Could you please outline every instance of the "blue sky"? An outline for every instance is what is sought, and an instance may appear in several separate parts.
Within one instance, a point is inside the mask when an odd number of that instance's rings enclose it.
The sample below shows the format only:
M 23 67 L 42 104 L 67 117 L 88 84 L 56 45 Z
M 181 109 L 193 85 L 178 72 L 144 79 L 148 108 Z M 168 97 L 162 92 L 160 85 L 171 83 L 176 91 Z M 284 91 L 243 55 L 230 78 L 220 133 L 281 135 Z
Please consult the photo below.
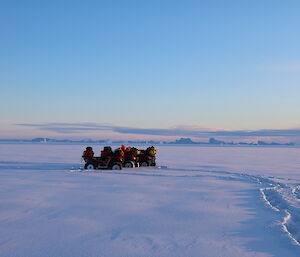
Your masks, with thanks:
M 4 1 L 0 2 L 0 31 L 1 35 L 0 82 L 1 91 L 0 100 L 1 121 L 0 138 L 15 137 L 30 137 L 34 135 L 60 137 L 129 137 L 113 130 L 104 132 L 99 130 L 63 134 L 57 131 L 43 130 L 36 126 L 21 126 L 15 124 L 87 123 L 134 128 L 159 129 L 175 128 L 179 126 L 217 130 L 229 130 L 294 129 L 300 127 L 300 33 L 300 1 L 254 1 L 169 1 L 165 0 L 137 1 Z M 132 134 L 132 138 L 139 138 L 148 135 Z

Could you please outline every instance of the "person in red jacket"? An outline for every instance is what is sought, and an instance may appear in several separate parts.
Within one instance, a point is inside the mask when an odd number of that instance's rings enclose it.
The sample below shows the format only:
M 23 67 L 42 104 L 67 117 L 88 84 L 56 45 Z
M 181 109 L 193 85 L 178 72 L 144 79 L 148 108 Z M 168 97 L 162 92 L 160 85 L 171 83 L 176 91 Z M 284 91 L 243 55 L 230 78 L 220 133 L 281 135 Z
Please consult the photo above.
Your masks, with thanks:
M 90 160 L 94 157 L 94 153 L 92 147 L 88 146 L 90 147 L 86 147 L 86 149 L 83 153 L 82 157 L 84 160 L 86 162 Z
M 104 160 L 108 158 L 111 158 L 113 154 L 112 148 L 109 146 L 105 146 L 103 150 L 101 152 L 101 157 L 100 155 L 101 159 L 102 159 Z
M 119 148 L 117 148 L 114 152 L 114 157 L 118 159 L 119 159 L 119 161 L 123 162 L 124 160 L 124 150 L 122 149 L 126 148 L 125 149 L 127 148 L 123 145 Z
M 120 149 L 124 152 L 126 151 L 127 147 L 125 145 L 121 145 Z

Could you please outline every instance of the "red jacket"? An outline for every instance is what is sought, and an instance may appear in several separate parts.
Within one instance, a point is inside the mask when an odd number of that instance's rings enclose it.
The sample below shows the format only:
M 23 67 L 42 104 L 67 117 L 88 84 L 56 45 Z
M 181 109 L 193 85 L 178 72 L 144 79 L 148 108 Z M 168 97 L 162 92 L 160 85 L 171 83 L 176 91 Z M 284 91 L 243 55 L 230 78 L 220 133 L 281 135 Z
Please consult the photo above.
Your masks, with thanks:
M 83 156 L 84 160 L 91 160 L 94 156 L 94 152 L 90 150 L 85 150 L 83 153 L 82 158 Z

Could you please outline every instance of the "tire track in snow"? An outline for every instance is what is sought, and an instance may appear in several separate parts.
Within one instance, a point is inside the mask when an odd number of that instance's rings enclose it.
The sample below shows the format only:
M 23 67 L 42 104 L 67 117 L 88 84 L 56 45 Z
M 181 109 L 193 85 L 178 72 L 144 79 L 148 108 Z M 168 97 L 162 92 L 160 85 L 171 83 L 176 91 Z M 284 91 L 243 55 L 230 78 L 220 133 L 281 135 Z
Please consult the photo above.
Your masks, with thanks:
M 144 172 L 142 167 L 137 170 L 124 169 L 123 171 L 111 171 L 107 170 L 95 171 L 84 171 L 80 169 L 68 171 L 76 171 L 103 174 L 111 174 L 124 175 L 139 176 L 162 177 L 187 178 L 192 178 L 211 177 L 223 180 L 240 181 L 257 184 L 263 186 L 259 188 L 263 200 L 268 207 L 277 212 L 283 215 L 282 221 L 279 223 L 282 229 L 290 239 L 293 244 L 300 246 L 300 208 L 299 204 L 300 198 L 300 185 L 291 186 L 283 183 L 274 181 L 274 179 L 278 179 L 282 180 L 285 178 L 278 178 L 272 177 L 272 179 L 256 175 L 252 175 L 245 173 L 240 173 L 224 171 L 217 171 L 201 169 L 186 169 L 160 168 L 160 169 L 154 168 L 149 169 Z M 157 169 L 160 173 L 155 172 Z M 165 172 L 162 175 L 161 171 Z M 203 174 L 196 174 L 201 172 Z
M 298 197 L 297 192 L 299 192 L 299 186 L 292 187 L 288 187 L 288 186 L 281 183 L 272 182 L 268 178 L 270 187 L 259 188 L 263 199 L 267 206 L 269 206 L 273 211 L 279 212 L 283 214 L 283 220 L 279 223 L 283 230 L 291 240 L 294 245 L 300 246 L 300 232 L 299 228 L 300 224 L 300 220 L 298 216 L 300 217 L 300 209 L 297 203 L 295 205 L 295 202 L 299 201 Z M 260 180 L 261 178 L 257 176 L 259 183 L 264 184 Z
M 257 181 L 260 185 L 268 185 L 267 187 L 259 188 L 263 199 L 267 206 L 268 206 L 273 210 L 277 212 L 281 212 L 283 215 L 283 219 L 280 223 L 281 228 L 287 235 L 290 239 L 295 245 L 300 246 L 300 208 L 298 202 L 299 201 L 300 187 L 299 185 L 293 186 L 289 186 L 286 184 L 276 182 L 268 178 L 264 178 L 264 177 L 245 174 L 241 174 L 241 176 L 245 176 Z
M 289 222 L 292 220 L 292 216 L 290 212 L 286 210 L 285 209 L 286 215 L 281 223 L 282 226 L 284 231 L 288 234 L 289 238 L 291 239 L 294 244 L 300 246 L 300 242 L 295 237 L 289 230 L 288 227 Z
M 300 201 L 300 186 L 296 186 L 292 189 L 292 193 L 294 194 L 298 201 Z
M 263 199 L 269 207 L 273 209 L 275 211 L 279 212 L 280 210 L 272 205 L 268 199 L 265 193 L 266 189 L 267 190 L 271 188 L 260 188 L 260 191 L 262 195 Z
M 275 187 L 263 188 L 260 189 L 262 196 L 267 205 L 272 209 L 277 212 L 282 213 L 283 219 L 280 223 L 283 231 L 287 233 L 287 235 L 291 240 L 294 244 L 300 246 L 300 232 L 299 228 L 300 224 L 299 213 L 299 206 L 294 206 L 293 199 L 291 196 L 294 188 L 285 189 L 286 191 L 290 191 L 290 195 L 285 197 L 285 193 L 279 192 L 283 189 L 277 186 L 273 186 Z M 290 198 L 291 199 L 287 199 L 287 197 Z M 299 199 L 294 199 L 295 201 Z

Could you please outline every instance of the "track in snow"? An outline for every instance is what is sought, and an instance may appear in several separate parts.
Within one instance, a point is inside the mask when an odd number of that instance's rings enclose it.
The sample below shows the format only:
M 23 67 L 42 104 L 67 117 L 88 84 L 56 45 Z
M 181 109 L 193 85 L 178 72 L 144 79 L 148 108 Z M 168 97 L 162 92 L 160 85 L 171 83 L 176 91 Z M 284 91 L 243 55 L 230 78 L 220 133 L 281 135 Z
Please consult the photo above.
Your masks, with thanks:
M 160 167 L 152 168 L 124 169 L 120 171 L 104 170 L 96 170 L 70 169 L 71 172 L 85 172 L 97 174 L 114 174 L 118 175 L 141 176 L 169 177 L 184 178 L 192 178 L 211 177 L 216 179 L 225 180 L 240 181 L 257 184 L 261 187 L 259 188 L 262 198 L 266 205 L 270 207 L 274 211 L 282 214 L 282 219 L 279 223 L 282 229 L 287 235 L 289 237 L 293 244 L 300 246 L 300 185 L 290 184 L 275 181 L 277 180 L 284 181 L 284 178 L 280 178 L 270 177 L 266 178 L 258 175 L 250 175 L 246 173 L 240 173 L 224 171 L 216 171 L 204 169 L 184 169 Z

